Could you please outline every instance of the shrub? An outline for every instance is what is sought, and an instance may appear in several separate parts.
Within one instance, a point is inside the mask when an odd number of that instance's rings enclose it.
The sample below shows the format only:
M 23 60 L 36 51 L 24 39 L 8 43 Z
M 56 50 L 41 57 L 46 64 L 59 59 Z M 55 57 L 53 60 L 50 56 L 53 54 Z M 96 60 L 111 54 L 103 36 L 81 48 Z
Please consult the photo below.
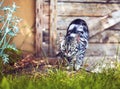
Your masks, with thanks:
M 8 62 L 10 55 L 4 51 L 10 49 L 11 49 L 15 51 L 17 51 L 17 50 L 14 44 L 10 44 L 10 40 L 11 41 L 13 37 L 15 37 L 19 30 L 18 26 L 17 26 L 20 21 L 21 20 L 17 17 L 13 15 L 16 10 L 17 7 L 14 2 L 12 6 L 2 6 L 3 2 L 3 0 L 0 2 L 0 13 L 1 11 L 2 15 L 0 15 L 0 57 L 1 57 L 0 59 L 2 59 L 4 63 L 8 63 Z

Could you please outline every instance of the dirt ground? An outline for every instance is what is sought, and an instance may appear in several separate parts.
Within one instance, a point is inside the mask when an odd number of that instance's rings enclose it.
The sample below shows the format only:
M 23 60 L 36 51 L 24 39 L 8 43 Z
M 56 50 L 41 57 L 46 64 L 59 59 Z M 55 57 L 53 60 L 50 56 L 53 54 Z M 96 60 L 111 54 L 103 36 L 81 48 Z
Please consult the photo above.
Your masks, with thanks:
M 66 64 L 67 64 L 65 60 L 58 58 L 35 58 L 32 54 L 28 54 L 24 56 L 22 60 L 20 60 L 13 65 L 13 69 L 8 71 L 8 70 L 3 72 L 6 72 L 4 73 L 10 74 L 14 74 L 19 73 L 17 74 L 21 73 L 20 74 L 24 73 L 22 74 L 26 73 L 31 74 L 37 72 L 43 73 L 48 71 L 50 69 L 59 69 L 66 70 Z M 85 57 L 84 59 L 84 63 L 82 67 L 82 69 L 86 70 L 88 72 L 101 72 L 102 69 L 115 68 L 119 58 L 115 56 L 116 57 L 98 57 L 94 56 L 92 57 Z

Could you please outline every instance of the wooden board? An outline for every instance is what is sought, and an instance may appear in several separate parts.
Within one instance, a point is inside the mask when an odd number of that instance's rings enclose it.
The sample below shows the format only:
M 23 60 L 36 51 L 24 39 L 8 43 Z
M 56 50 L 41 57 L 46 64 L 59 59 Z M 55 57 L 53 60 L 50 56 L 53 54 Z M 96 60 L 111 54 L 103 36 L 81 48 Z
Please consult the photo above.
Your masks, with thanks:
M 91 20 L 96 19 L 98 18 L 96 17 L 63 17 L 59 16 L 57 20 L 57 24 L 59 24 L 57 26 L 59 30 L 63 29 L 67 29 L 67 28 L 71 22 L 72 21 L 75 19 L 82 19 L 86 21 L 89 27 L 90 23 L 91 25 Z
M 58 0 L 58 2 L 120 2 L 119 0 Z M 49 0 L 43 0 L 46 1 L 51 1 Z
M 113 30 L 115 29 L 109 29 L 107 30 L 106 30 L 92 37 L 90 37 L 89 42 L 92 43 L 114 43 L 112 44 L 120 43 L 120 30 L 118 31 Z M 66 30 L 58 30 L 57 33 L 57 37 L 59 41 L 60 37 L 60 34 L 62 34 L 63 38 L 65 36 L 66 32 Z
M 55 42 L 56 44 L 55 40 L 56 42 L 56 38 L 57 24 L 57 0 L 51 0 L 50 3 L 50 28 L 49 32 L 50 36 L 49 39 L 50 37 L 49 51 L 50 56 L 54 56 L 55 54 L 55 52 L 54 52 L 56 48 Z
M 88 24 L 88 26 L 91 22 L 88 20 L 97 19 L 97 17 L 64 17 L 58 16 L 57 19 L 57 29 L 60 30 L 64 30 L 62 29 L 66 30 L 71 21 L 78 18 L 85 20 Z M 45 29 L 49 29 L 49 23 L 50 25 L 49 16 L 44 16 L 44 18 L 45 22 L 44 20 Z
M 116 24 L 116 25 L 111 27 L 111 29 L 120 30 L 120 23 Z
M 35 41 L 35 45 L 36 57 L 40 57 L 41 56 L 42 48 L 42 32 L 44 28 L 44 21 L 43 16 L 44 18 L 43 9 L 44 9 L 43 6 L 43 1 L 41 0 L 36 0 L 36 30 Z
M 115 43 L 113 44 L 117 43 L 120 43 L 120 30 L 118 31 L 119 30 L 109 29 L 107 30 L 106 30 L 98 34 L 91 38 L 90 38 L 89 42 L 92 43 Z
M 88 17 L 89 18 L 85 17 L 87 18 L 81 18 L 87 22 L 90 32 L 90 36 L 93 36 L 99 33 L 100 32 L 105 30 L 106 29 L 110 28 L 110 27 L 115 25 L 120 22 L 120 18 L 119 13 L 120 15 L 120 10 L 116 11 L 107 15 L 103 17 L 96 18 L 92 18 Z M 64 17 L 65 18 L 61 17 L 63 18 L 60 17 L 61 21 L 59 20 L 57 20 L 61 22 L 58 22 L 58 23 L 61 29 L 63 26 L 63 30 L 65 26 L 65 30 L 67 28 L 70 23 L 73 19 L 77 19 L 76 18 Z M 64 23 L 66 24 L 61 24 Z
M 87 49 L 86 55 L 89 56 L 104 56 L 102 57 L 107 56 L 116 56 L 117 54 L 117 49 L 120 48 L 120 45 L 118 44 L 98 44 L 94 43 L 96 44 L 89 44 L 88 48 Z M 120 54 L 119 55 L 120 57 Z
M 112 29 L 107 29 L 109 30 L 106 30 L 92 37 L 90 37 L 89 42 L 90 43 L 98 43 L 96 44 L 101 43 L 108 43 L 106 44 L 110 43 L 109 44 L 113 43 L 111 44 L 116 44 L 120 43 L 120 31 Z M 63 39 L 66 34 L 66 30 L 58 30 L 56 34 L 57 35 L 57 39 L 56 40 L 58 45 L 59 43 L 58 42 L 62 37 Z M 43 37 L 45 43 L 48 43 L 49 38 L 49 34 L 47 33 L 45 37 Z
M 97 30 L 97 28 L 96 23 L 99 27 L 100 23 L 99 24 L 100 20 L 98 20 L 102 17 L 96 18 L 98 17 L 58 17 L 57 20 L 57 27 L 58 33 L 61 32 L 65 33 L 67 29 L 68 26 L 72 20 L 79 18 L 85 20 L 87 23 L 91 34 L 92 34 L 96 31 L 93 30 Z M 109 29 L 116 30 L 120 31 L 120 25 L 118 24 Z M 49 29 L 49 25 L 47 24 L 49 24 L 49 20 L 47 16 L 46 20 L 45 29 Z M 93 43 L 93 40 L 94 40 L 95 43 L 95 39 L 94 39 L 93 38 L 97 36 L 96 35 L 98 35 L 97 33 L 95 36 L 94 35 L 92 39 L 93 39 L 92 41 Z M 93 26 L 95 26 L 94 29 L 93 28 L 92 30 Z M 113 31 L 113 33 L 117 33 L 115 32 Z
M 119 10 L 120 6 L 120 5 L 112 4 L 89 4 L 75 3 L 58 3 L 58 15 L 63 16 L 90 16 L 95 17 L 93 16 L 99 17 L 100 16 L 104 16 L 110 13 L 115 10 Z
M 62 29 L 66 30 L 71 21 L 78 18 L 85 20 L 87 22 L 88 26 L 91 24 L 91 20 L 96 19 L 96 20 L 100 18 L 101 17 L 64 17 L 58 16 L 57 19 L 57 29 L 60 30 L 64 30 Z M 49 27 L 50 22 L 49 21 L 49 16 L 44 16 L 44 18 L 45 22 L 44 20 L 45 29 L 48 29 Z M 120 29 L 120 23 L 118 24 L 117 24 L 111 28 L 115 29 Z
M 97 4 L 91 3 L 93 4 L 83 3 L 58 3 L 57 6 L 58 12 L 57 10 L 58 16 L 82 16 L 97 17 L 104 16 L 112 12 L 112 11 L 119 10 L 120 6 L 120 4 Z M 50 11 L 49 13 L 50 10 L 49 9 L 49 4 L 45 3 L 44 8 L 44 13 L 47 15 L 49 15 Z
M 45 15 L 39 18 L 42 18 L 44 25 L 44 29 L 50 29 L 50 34 L 52 38 L 51 40 L 50 38 L 50 42 L 53 47 L 53 49 L 55 44 L 51 42 L 55 42 L 56 41 L 52 39 L 55 37 L 51 35 L 53 35 L 56 28 L 57 28 L 57 35 L 59 38 L 59 33 L 61 33 L 65 34 L 66 32 L 66 30 L 69 24 L 73 19 L 80 18 L 86 21 L 90 30 L 90 36 L 94 36 L 90 39 L 89 44 L 90 42 L 87 52 L 86 56 L 106 56 L 104 55 L 111 56 L 115 56 L 118 45 L 117 43 L 119 43 L 120 41 L 119 39 L 120 35 L 119 36 L 120 32 L 118 31 L 111 31 L 115 29 L 115 28 L 119 29 L 119 23 L 118 25 L 114 25 L 117 24 L 119 21 L 119 16 L 117 16 L 117 18 L 113 15 L 114 13 L 112 12 L 119 10 L 120 8 L 120 4 L 109 3 L 105 3 L 109 0 L 58 0 L 57 7 L 57 9 L 55 5 L 56 4 L 52 5 L 52 2 L 54 3 L 54 1 L 51 2 L 43 2 L 42 13 Z M 112 30 L 105 31 L 103 30 L 108 29 L 108 28 L 112 26 Z M 116 1 L 110 0 L 110 2 L 119 2 L 119 0 L 114 0 Z M 56 12 L 58 16 L 57 20 L 56 18 Z M 106 2 L 104 3 L 99 3 L 101 2 Z M 106 43 L 104 44 L 99 44 L 101 43 Z M 46 49 L 48 47 L 47 45 Z M 45 49 L 47 50 L 46 52 L 49 50 Z M 70 3 L 73 2 L 75 3 Z M 54 18 L 55 15 L 55 20 Z M 41 15 L 40 13 L 39 15 Z M 52 51 L 51 53 L 53 53 Z M 54 27 L 55 25 L 55 28 Z M 56 32 L 55 33 L 56 35 Z M 40 37 L 40 34 L 39 35 Z

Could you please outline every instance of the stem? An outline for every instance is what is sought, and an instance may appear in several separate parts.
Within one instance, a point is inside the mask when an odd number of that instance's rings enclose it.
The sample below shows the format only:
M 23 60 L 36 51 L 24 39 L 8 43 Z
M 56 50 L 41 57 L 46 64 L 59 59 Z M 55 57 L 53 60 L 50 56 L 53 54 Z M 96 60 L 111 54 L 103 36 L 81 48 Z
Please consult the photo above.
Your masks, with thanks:
M 8 18 L 7 18 L 2 27 L 1 30 L 2 31 L 6 25 L 8 21 Z
M 3 52 L 5 48 L 5 42 L 6 44 L 5 40 L 6 42 L 6 37 L 5 35 L 3 46 L 2 44 L 2 49 L 0 53 L 1 54 L 3 54 Z
M 1 41 L 0 42 L 0 46 L 1 46 L 7 34 L 6 32 L 4 35 L 5 36 L 3 36 Z
M 8 41 L 6 41 L 6 37 L 5 37 L 3 46 L 0 54 L 4 54 L 3 53 L 5 49 L 9 43 L 12 37 L 9 37 Z
M 4 1 L 5 0 L 2 0 L 0 4 L 0 8 L 1 7 Z
M 8 20 L 8 16 L 7 17 L 6 21 L 1 30 L 3 30 L 4 26 L 6 26 L 6 28 L 9 28 L 9 24 L 11 20 Z M 8 32 L 5 32 L 4 36 L 3 36 L 1 41 L 0 42 L 0 46 L 1 46 L 4 40 L 4 39 L 6 36 Z M 10 12 L 9 10 L 9 13 L 8 14 L 10 13 L 10 14 L 13 14 L 11 13 Z
M 6 20 L 1 29 L 1 32 L 3 30 L 7 23 L 9 23 L 11 19 L 9 21 L 9 16 L 8 16 L 10 13 L 12 18 L 12 13 L 9 11 L 7 15 L 7 16 Z

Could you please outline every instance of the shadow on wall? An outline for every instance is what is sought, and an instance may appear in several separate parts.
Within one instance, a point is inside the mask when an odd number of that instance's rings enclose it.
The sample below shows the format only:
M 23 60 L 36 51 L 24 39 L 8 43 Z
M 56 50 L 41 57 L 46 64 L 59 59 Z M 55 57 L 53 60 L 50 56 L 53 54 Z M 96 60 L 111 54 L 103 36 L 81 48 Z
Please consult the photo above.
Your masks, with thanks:
M 22 49 L 20 50 L 32 52 L 34 51 L 34 38 L 33 29 L 35 28 L 30 28 L 28 24 L 27 26 L 27 22 L 23 21 L 19 24 L 20 29 L 19 33 L 17 35 L 13 40 L 12 42 L 16 44 L 17 48 Z

